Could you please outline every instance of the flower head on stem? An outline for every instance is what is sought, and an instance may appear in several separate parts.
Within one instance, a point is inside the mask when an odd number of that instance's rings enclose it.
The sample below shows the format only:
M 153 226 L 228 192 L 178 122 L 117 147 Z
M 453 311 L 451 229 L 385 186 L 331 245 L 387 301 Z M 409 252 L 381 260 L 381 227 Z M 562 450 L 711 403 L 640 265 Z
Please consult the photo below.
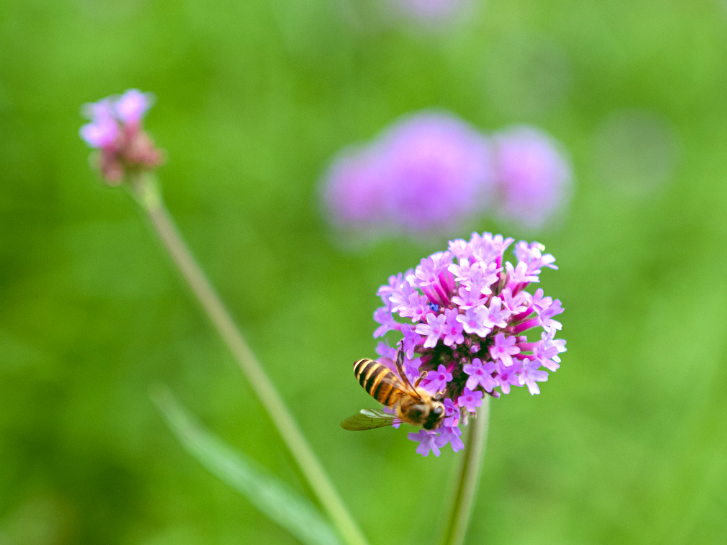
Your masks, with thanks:
M 97 102 L 84 105 L 83 114 L 91 121 L 80 128 L 80 136 L 90 147 L 99 151 L 92 158 L 93 165 L 100 171 L 106 183 L 110 185 L 120 185 L 128 175 L 154 169 L 162 163 L 162 154 L 142 128 L 143 117 L 153 102 L 153 95 L 131 88 L 121 95 L 104 98 Z
M 498 397 L 511 392 L 511 388 L 526 386 L 532 395 L 540 393 L 538 383 L 546 381 L 549 373 L 559 368 L 559 354 L 565 351 L 565 341 L 554 336 L 563 326 L 553 318 L 563 311 L 560 301 L 545 296 L 542 288 L 532 293 L 526 289 L 533 283 L 539 282 L 542 268 L 555 268 L 553 255 L 543 253 L 544 247 L 537 243 L 518 242 L 514 248 L 516 263 L 504 261 L 504 253 L 514 240 L 487 233 L 475 234 L 468 240 L 450 241 L 448 251 L 433 254 L 407 273 L 391 277 L 379 290 L 384 306 L 377 311 L 376 319 L 383 326 L 377 329 L 376 336 L 382 334 L 382 328 L 403 333 L 401 348 L 404 353 L 404 369 L 412 382 L 421 377 L 420 387 L 442 398 L 447 414 L 443 427 L 437 430 L 409 434 L 409 438 L 419 443 L 418 452 L 426 456 L 430 451 L 439 456 L 439 448 L 449 443 L 455 451 L 461 450 L 460 429 L 483 403 L 484 396 Z M 538 340 L 528 341 L 527 334 L 535 328 L 543 328 Z M 385 344 L 382 356 L 391 357 L 396 351 Z M 397 322 L 396 314 L 407 322 Z
M 110 97 L 85 106 L 84 113 L 91 121 L 80 129 L 81 138 L 91 147 L 99 151 L 95 163 L 109 185 L 120 185 L 124 182 L 141 207 L 177 269 L 237 362 L 268 414 L 271 420 L 321 505 L 348 545 L 367 545 L 367 540 L 346 508 L 280 395 L 255 356 L 229 313 L 184 241 L 163 201 L 159 186 L 153 174 L 147 171 L 161 164 L 161 154 L 141 128 L 141 122 L 145 113 L 151 105 L 151 96 L 132 89 L 117 97 Z M 384 311 L 375 315 L 381 319 L 382 327 L 390 325 Z

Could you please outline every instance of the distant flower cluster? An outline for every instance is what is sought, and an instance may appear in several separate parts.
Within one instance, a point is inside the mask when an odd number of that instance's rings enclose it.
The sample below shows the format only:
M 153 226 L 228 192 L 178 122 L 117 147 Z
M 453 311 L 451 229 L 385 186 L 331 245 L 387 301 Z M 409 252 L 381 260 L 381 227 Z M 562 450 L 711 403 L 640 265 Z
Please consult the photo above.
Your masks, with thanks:
M 84 105 L 83 114 L 91 121 L 80 128 L 80 136 L 90 147 L 99 150 L 95 165 L 109 184 L 118 186 L 123 180 L 125 175 L 131 172 L 153 168 L 161 164 L 162 159 L 161 154 L 147 134 L 142 130 L 142 119 L 152 104 L 151 95 L 131 88 L 120 96 L 107 97 L 97 102 Z
M 515 127 L 489 138 L 456 116 L 443 112 L 426 111 L 402 118 L 367 145 L 346 149 L 335 158 L 323 181 L 323 198 L 331 223 L 342 231 L 368 237 L 396 233 L 419 237 L 434 233 L 451 233 L 493 209 L 500 218 L 532 228 L 544 225 L 563 204 L 570 186 L 570 166 L 555 141 L 535 128 Z
M 431 231 L 448 231 L 457 228 L 462 221 L 476 213 L 493 187 L 493 169 L 488 142 L 475 129 L 456 117 L 438 112 L 427 112 L 414 116 L 404 118 L 367 146 L 345 150 L 334 162 L 326 178 L 324 197 L 333 222 L 339 227 L 376 233 L 393 230 L 413 234 Z
M 391 331 L 398 331 L 403 337 L 399 346 L 404 352 L 404 371 L 412 383 L 423 376 L 420 386 L 433 394 L 442 394 L 447 416 L 442 427 L 436 431 L 424 430 L 409 434 L 410 439 L 420 443 L 416 451 L 425 456 L 432 451 L 438 456 L 442 447 L 449 443 L 455 452 L 463 448 L 460 428 L 482 403 L 483 395 L 497 396 L 510 393 L 512 387 L 527 386 L 531 394 L 539 394 L 538 382 L 547 381 L 548 371 L 555 372 L 560 366 L 560 354 L 566 350 L 564 340 L 554 338 L 562 326 L 555 318 L 563 309 L 559 300 L 546 297 L 541 288 L 532 293 L 525 290 L 531 283 L 538 283 L 542 268 L 557 269 L 552 255 L 543 253 L 544 247 L 537 243 L 518 242 L 513 249 L 518 263 L 503 262 L 504 251 L 512 244 L 513 239 L 487 233 L 481 235 L 474 233 L 469 241 L 458 239 L 450 242 L 448 251 L 434 253 L 414 269 L 392 277 L 377 292 L 385 305 L 374 312 L 374 319 L 380 324 L 373 337 L 380 337 Z M 376 348 L 384 363 L 396 357 L 397 349 L 383 342 Z M 543 328 L 539 340 L 529 340 L 525 333 L 535 328 Z M 405 322 L 394 320 L 395 313 Z
M 494 153 L 496 174 L 500 196 L 497 210 L 500 217 L 532 229 L 540 227 L 547 223 L 555 212 L 562 208 L 569 196 L 571 179 L 571 167 L 560 147 L 559 143 L 540 130 L 525 126 L 516 126 L 494 135 Z

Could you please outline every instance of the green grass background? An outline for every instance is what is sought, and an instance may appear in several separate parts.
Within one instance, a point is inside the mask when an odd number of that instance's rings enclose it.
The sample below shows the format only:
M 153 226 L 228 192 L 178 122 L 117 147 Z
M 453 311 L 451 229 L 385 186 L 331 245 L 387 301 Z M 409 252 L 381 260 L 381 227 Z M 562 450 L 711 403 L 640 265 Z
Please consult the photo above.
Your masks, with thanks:
M 308 492 L 266 416 L 224 347 L 184 288 L 131 200 L 123 192 L 103 187 L 88 166 L 88 151 L 77 135 L 80 104 L 135 86 L 158 96 L 146 126 L 169 156 L 160 172 L 169 208 L 372 543 L 435 543 L 459 455 L 421 458 L 403 434 L 388 430 L 353 435 L 338 428 L 338 421 L 370 403 L 350 373 L 352 360 L 373 354 L 375 291 L 388 277 L 444 246 L 446 239 L 415 243 L 396 239 L 352 252 L 334 243 L 316 204 L 317 181 L 328 160 L 341 146 L 371 137 L 397 116 L 425 107 L 447 108 L 488 132 L 515 123 L 534 123 L 556 136 L 571 153 L 576 181 L 572 205 L 558 227 L 531 233 L 484 218 L 474 227 L 544 242 L 561 269 L 544 272 L 541 287 L 562 301 L 567 352 L 558 370 L 533 398 L 523 388 L 493 403 L 488 450 L 468 544 L 722 544 L 727 535 L 727 5 L 716 0 L 489 0 L 464 20 L 436 33 L 405 24 L 377 24 L 371 0 L 127 0 L 3 0 L 0 4 L 0 545 L 296 543 L 181 450 L 147 396 L 150 384 L 165 382 L 211 429 L 303 492 Z M 606 154 L 601 143 L 610 119 L 644 114 L 656 119 L 673 135 L 674 167 L 661 183 L 648 184 L 664 161 L 641 165 L 640 139 Z

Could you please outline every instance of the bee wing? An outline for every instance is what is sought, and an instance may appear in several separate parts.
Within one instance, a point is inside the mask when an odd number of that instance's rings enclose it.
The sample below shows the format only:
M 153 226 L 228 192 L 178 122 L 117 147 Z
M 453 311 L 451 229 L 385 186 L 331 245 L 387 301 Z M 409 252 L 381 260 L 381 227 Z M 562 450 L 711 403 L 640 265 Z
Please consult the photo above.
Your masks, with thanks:
M 341 428 L 351 431 L 357 431 L 368 430 L 393 425 L 395 417 L 393 415 L 387 414 L 381 411 L 369 409 L 362 409 L 359 414 L 352 415 L 341 422 Z

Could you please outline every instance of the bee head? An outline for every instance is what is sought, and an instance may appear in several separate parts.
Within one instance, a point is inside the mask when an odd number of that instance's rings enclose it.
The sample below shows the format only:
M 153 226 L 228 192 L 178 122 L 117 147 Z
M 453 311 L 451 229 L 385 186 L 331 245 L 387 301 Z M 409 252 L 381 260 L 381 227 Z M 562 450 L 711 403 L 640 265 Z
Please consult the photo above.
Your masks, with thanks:
M 446 415 L 444 406 L 441 401 L 434 401 L 431 406 L 427 419 L 423 425 L 423 429 L 431 430 L 438 429 L 442 424 L 444 420 Z

